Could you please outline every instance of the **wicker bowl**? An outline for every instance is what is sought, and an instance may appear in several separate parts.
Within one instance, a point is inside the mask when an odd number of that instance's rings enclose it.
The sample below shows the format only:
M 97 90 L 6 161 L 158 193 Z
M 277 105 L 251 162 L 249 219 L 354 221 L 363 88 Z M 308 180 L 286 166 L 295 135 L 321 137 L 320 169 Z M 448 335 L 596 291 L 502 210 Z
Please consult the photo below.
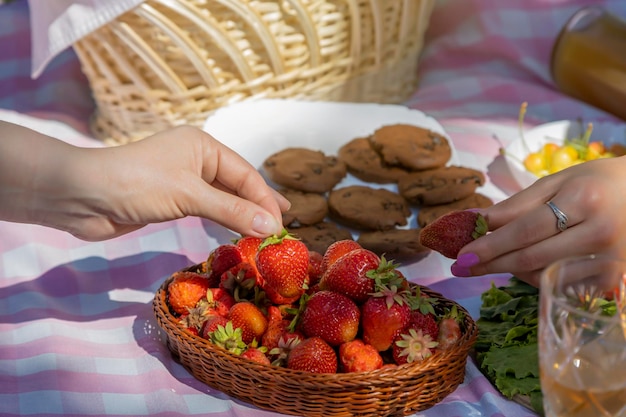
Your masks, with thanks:
M 153 305 L 158 324 L 165 331 L 168 349 L 195 378 L 220 391 L 261 408 L 284 414 L 307 416 L 383 416 L 408 415 L 431 407 L 453 392 L 464 379 L 466 360 L 478 334 L 477 326 L 466 310 L 460 305 L 425 287 L 421 287 L 422 294 L 438 299 L 437 308 L 450 308 L 454 305 L 464 314 L 463 331 L 462 337 L 453 348 L 437 352 L 425 362 L 409 364 L 367 372 L 353 373 L 317 374 L 258 364 L 240 357 L 214 345 L 210 342 L 185 330 L 170 311 L 166 301 L 166 290 L 172 276 L 161 285 L 155 295 Z M 202 271 L 203 265 L 196 265 L 186 270 Z
M 275 1 L 219 0 L 147 0 L 139 6 L 123 14 L 73 45 L 90 84 L 97 108 L 91 124 L 94 134 L 110 144 L 126 143 L 175 125 L 188 124 L 200 127 L 212 112 L 226 104 L 254 98 L 288 98 L 331 101 L 397 103 L 407 98 L 416 89 L 418 59 L 435 0 L 297 0 Z

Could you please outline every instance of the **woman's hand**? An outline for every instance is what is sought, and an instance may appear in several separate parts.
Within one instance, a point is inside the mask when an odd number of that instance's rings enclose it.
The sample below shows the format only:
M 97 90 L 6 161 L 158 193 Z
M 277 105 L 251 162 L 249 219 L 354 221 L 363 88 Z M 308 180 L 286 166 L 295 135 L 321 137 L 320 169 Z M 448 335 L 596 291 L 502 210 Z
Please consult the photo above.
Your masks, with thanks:
M 528 188 L 489 208 L 480 210 L 487 220 L 491 233 L 472 242 L 464 247 L 452 267 L 453 274 L 457 276 L 474 276 L 494 273 L 509 272 L 534 285 L 538 285 L 540 273 L 547 265 L 559 259 L 571 256 L 594 253 L 607 253 L 619 256 L 626 256 L 626 156 L 585 162 L 541 179 Z M 548 205 L 551 200 L 567 217 L 567 229 L 561 232 L 557 227 L 557 217 Z
M 0 218 L 12 221 L 41 224 L 66 231 L 84 240 L 102 240 L 115 237 L 140 228 L 147 224 L 194 216 L 210 219 L 244 235 L 263 237 L 280 232 L 282 228 L 281 212 L 289 207 L 287 200 L 268 186 L 257 170 L 236 153 L 201 130 L 190 127 L 177 127 L 131 144 L 106 148 L 78 148 L 21 127 L 4 123 L 0 125 L 0 167 L 0 183 L 7 188 L 0 191 Z

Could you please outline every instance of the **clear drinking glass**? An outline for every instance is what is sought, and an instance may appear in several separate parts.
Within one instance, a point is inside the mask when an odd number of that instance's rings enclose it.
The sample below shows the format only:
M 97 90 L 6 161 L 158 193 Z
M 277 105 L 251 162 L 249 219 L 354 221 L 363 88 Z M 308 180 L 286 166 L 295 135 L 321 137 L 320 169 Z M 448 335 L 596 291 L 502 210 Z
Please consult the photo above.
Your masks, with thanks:
M 540 289 L 539 356 L 542 392 L 544 396 L 544 407 L 547 417 L 626 417 L 626 261 L 609 257 L 591 256 L 565 259 L 552 264 L 543 272 Z
M 611 113 L 626 120 L 626 21 L 600 7 L 588 6 L 577 11 L 563 27 L 552 49 L 551 66 L 552 77 L 557 87 L 565 93 Z

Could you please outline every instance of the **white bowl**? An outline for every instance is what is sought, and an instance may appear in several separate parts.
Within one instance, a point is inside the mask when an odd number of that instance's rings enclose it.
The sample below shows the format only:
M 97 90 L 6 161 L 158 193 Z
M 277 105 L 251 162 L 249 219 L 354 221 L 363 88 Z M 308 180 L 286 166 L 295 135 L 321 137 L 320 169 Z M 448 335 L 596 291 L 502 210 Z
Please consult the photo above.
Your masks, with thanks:
M 539 178 L 525 169 L 523 162 L 528 154 L 539 151 L 546 143 L 552 142 L 561 145 L 565 139 L 580 137 L 586 129 L 587 124 L 576 121 L 561 120 L 540 125 L 524 131 L 524 140 L 520 135 L 506 146 L 504 156 L 512 176 L 522 189 L 531 185 Z M 626 144 L 626 124 L 598 123 L 594 122 L 590 141 L 602 141 L 607 147 L 615 143 Z

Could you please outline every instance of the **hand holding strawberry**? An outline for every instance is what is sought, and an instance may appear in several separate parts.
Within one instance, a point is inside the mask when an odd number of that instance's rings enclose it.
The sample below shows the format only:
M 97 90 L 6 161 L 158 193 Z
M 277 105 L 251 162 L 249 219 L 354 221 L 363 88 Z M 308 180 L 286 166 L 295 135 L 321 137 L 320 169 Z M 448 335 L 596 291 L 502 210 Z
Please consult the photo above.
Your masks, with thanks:
M 485 218 L 479 213 L 467 210 L 455 211 L 444 215 L 424 227 L 420 233 L 420 243 L 424 246 L 434 250 L 451 259 L 456 259 L 461 248 L 476 239 L 486 234 L 488 230 L 488 228 Z

